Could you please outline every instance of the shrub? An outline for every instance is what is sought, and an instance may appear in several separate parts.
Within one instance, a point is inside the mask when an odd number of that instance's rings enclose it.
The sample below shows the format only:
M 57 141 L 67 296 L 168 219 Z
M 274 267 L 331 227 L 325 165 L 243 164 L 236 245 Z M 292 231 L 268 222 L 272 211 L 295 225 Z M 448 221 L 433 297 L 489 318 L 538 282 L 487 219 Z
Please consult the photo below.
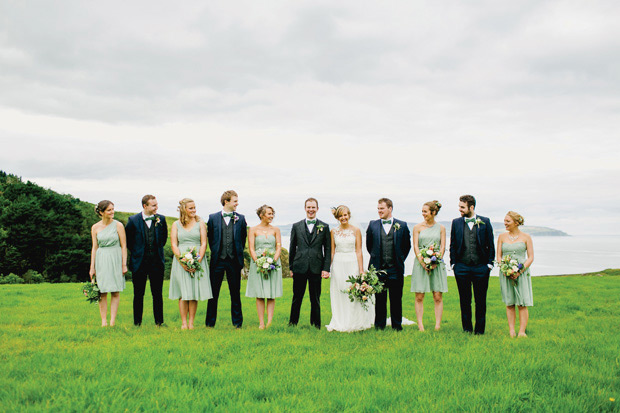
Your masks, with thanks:
M 13 273 L 8 274 L 10 275 L 4 276 L 0 276 L 0 284 L 23 284 L 24 280 L 20 277 Z
M 27 284 L 37 284 L 45 282 L 44 276 L 36 271 L 34 270 L 28 270 L 27 272 L 22 275 L 22 277 Z

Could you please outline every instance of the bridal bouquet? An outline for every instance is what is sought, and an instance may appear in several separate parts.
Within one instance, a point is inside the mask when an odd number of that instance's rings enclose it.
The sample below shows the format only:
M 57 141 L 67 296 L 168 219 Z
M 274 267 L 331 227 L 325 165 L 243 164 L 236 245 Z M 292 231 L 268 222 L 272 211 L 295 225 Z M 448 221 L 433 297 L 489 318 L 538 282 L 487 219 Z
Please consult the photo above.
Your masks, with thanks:
M 281 267 L 277 263 L 274 258 L 275 256 L 275 252 L 271 250 L 263 250 L 259 255 L 256 261 L 257 271 L 262 275 L 264 279 L 268 279 L 270 275 L 270 272 Z
M 371 300 L 372 295 L 383 291 L 383 284 L 379 279 L 378 274 L 385 271 L 378 271 L 371 265 L 369 270 L 358 275 L 348 277 L 347 282 L 351 284 L 348 289 L 341 291 L 347 294 L 351 302 L 358 301 L 367 312 L 368 309 L 368 304 Z
M 189 274 L 192 278 L 196 277 L 199 279 L 201 278 L 202 268 L 199 258 L 197 247 L 191 247 L 179 258 L 179 262 L 184 265 L 191 270 L 196 270 L 193 272 L 189 272 Z
M 93 281 L 85 283 L 82 287 L 82 291 L 88 302 L 93 303 L 98 303 L 100 300 L 100 290 L 95 281 L 95 277 L 93 277 Z
M 440 255 L 440 247 L 435 243 L 433 243 L 420 250 L 420 254 L 424 263 L 425 270 L 431 270 L 435 268 L 439 263 L 443 261 Z
M 523 270 L 524 266 L 521 262 L 520 264 L 517 259 L 513 258 L 509 255 L 505 255 L 498 263 L 500 272 L 505 276 L 511 278 L 516 285 L 517 279 L 512 277 L 518 272 Z

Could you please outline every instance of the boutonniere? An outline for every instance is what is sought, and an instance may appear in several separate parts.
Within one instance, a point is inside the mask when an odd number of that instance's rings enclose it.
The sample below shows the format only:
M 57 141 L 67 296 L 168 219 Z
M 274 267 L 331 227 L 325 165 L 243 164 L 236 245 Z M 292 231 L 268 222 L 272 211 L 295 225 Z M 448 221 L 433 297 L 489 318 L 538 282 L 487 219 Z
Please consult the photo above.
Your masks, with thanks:
M 400 229 L 400 224 L 396 222 L 394 225 L 394 230 L 397 231 Z
M 236 214 L 234 214 L 233 217 L 233 223 L 236 223 L 239 219 L 238 215 Z
M 475 224 L 478 228 L 481 225 L 485 225 L 485 224 L 480 218 L 476 218 L 475 222 L 474 220 L 474 226 Z
M 159 215 L 158 217 L 157 215 L 155 222 L 155 227 L 159 226 L 161 222 L 160 221 Z
M 316 229 L 317 227 L 317 232 L 322 232 L 324 228 L 324 225 L 320 223 L 318 225 L 317 223 Z

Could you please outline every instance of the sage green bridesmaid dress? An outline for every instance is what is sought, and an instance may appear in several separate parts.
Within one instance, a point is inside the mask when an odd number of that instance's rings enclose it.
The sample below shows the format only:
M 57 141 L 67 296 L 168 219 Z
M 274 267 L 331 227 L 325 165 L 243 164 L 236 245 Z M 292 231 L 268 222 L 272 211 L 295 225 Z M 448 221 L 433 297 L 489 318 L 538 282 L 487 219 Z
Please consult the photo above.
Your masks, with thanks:
M 250 265 L 246 290 L 246 297 L 267 298 L 271 299 L 283 296 L 282 275 L 282 270 L 281 266 L 276 269 L 271 271 L 267 280 L 257 270 L 256 264 L 252 261 Z M 271 250 L 275 252 L 276 246 L 276 239 L 274 235 L 257 235 L 255 238 L 255 250 L 257 253 L 262 250 L 267 249 Z M 279 258 L 276 264 L 281 265 Z
M 533 306 L 533 298 L 530 272 L 529 268 L 517 278 L 516 282 L 512 280 L 500 273 L 500 286 L 502 297 L 502 301 L 508 306 L 516 305 L 521 306 Z M 526 259 L 527 246 L 525 242 L 518 242 L 510 244 L 504 242 L 502 245 L 502 257 L 509 255 L 513 258 L 517 259 L 519 263 L 524 263 Z
M 95 275 L 96 281 L 101 293 L 122 292 L 125 287 L 125 278 L 122 272 L 122 250 L 120 245 L 120 241 L 117 229 L 118 221 L 114 220 L 110 224 L 96 234 L 98 246 L 95 257 Z
M 181 265 L 178 258 L 174 257 L 171 270 L 169 293 L 169 298 L 174 299 L 204 301 L 213 298 L 210 282 L 209 270 L 206 258 L 201 261 L 202 272 L 200 274 L 194 273 L 193 278 Z M 185 230 L 178 220 L 175 224 L 177 228 L 178 247 L 181 255 L 187 252 L 190 248 L 195 247 L 198 252 L 200 251 L 201 238 L 200 231 L 200 222 L 196 222 L 190 230 Z
M 440 262 L 436 268 L 429 272 L 424 269 L 416 257 L 414 261 L 412 276 L 411 292 L 423 293 L 436 292 L 440 292 L 444 293 L 448 291 L 447 276 L 446 266 L 444 262 Z M 441 226 L 437 222 L 433 227 L 427 228 L 419 232 L 418 245 L 420 249 L 424 248 L 434 243 L 440 247 L 441 235 Z

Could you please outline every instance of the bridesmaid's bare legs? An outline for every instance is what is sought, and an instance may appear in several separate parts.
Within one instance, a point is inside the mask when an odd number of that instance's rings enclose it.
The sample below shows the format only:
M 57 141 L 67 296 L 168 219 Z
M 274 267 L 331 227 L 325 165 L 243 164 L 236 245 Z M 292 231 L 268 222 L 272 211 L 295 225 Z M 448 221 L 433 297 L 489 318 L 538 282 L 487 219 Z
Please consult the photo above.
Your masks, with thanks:
M 107 321 L 107 293 L 101 293 L 100 295 L 99 308 L 101 318 L 102 326 L 102 327 L 106 327 L 108 326 Z
M 516 317 L 515 306 L 513 305 L 511 306 L 506 306 L 507 319 L 508 319 L 510 337 L 515 337 L 515 325 Z
M 197 300 L 191 300 L 188 302 L 189 306 L 189 329 L 194 329 L 194 321 L 197 310 L 197 306 L 198 302 Z
M 110 326 L 114 326 L 117 315 L 120 299 L 120 293 L 118 292 L 112 292 L 111 295 L 111 313 Z
M 435 307 L 435 317 L 436 319 L 435 330 L 439 330 L 441 328 L 441 324 L 443 311 L 443 303 L 442 292 L 433 292 L 433 296 Z
M 257 298 L 256 300 L 256 304 L 259 321 L 259 329 L 265 329 L 264 317 L 265 309 L 265 300 L 262 298 Z
M 271 325 L 274 314 L 275 308 L 275 299 L 267 299 L 267 318 L 268 316 L 267 327 Z
M 188 329 L 187 320 L 189 309 L 189 303 L 187 300 L 183 300 L 179 299 L 179 308 L 182 321 L 182 329 Z
M 419 331 L 424 331 L 423 320 L 423 302 L 425 294 L 423 293 L 417 293 L 416 291 L 415 296 L 415 308 L 417 319 L 418 327 Z
M 518 337 L 527 337 L 526 333 L 526 329 L 529 317 L 529 312 L 527 307 L 525 306 L 518 306 L 519 315 L 520 327 L 518 335 Z

